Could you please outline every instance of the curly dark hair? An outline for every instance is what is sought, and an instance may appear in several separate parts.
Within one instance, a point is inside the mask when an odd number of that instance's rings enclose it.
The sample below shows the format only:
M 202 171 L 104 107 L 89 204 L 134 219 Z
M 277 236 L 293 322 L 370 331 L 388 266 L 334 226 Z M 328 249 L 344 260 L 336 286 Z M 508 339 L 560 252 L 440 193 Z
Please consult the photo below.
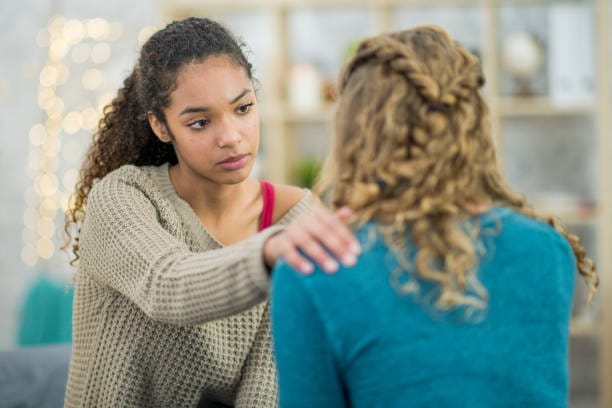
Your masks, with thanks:
M 86 206 L 88 195 L 94 183 L 112 171 L 126 164 L 146 165 L 177 164 L 177 158 L 173 146 L 159 140 L 149 125 L 147 114 L 152 112 L 163 124 L 167 125 L 164 110 L 169 105 L 171 93 L 175 90 L 177 76 L 181 68 L 188 64 L 202 61 L 210 56 L 226 55 L 244 69 L 252 81 L 252 68 L 243 51 L 243 44 L 219 23 L 209 19 L 191 17 L 180 21 L 175 21 L 158 31 L 143 45 L 137 62 L 115 97 L 103 110 L 103 115 L 93 136 L 93 142 L 86 155 L 65 220 L 66 243 L 64 249 L 71 246 L 74 254 L 73 265 L 79 258 L 78 237 Z

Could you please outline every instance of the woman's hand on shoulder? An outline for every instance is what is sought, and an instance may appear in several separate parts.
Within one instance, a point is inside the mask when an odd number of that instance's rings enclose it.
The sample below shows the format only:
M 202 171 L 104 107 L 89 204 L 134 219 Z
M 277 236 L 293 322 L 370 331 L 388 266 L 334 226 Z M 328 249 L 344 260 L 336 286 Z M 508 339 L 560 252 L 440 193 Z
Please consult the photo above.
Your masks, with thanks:
M 300 250 L 313 260 L 327 272 L 332 273 L 338 269 L 338 262 L 334 259 L 338 259 L 346 266 L 353 266 L 360 251 L 360 245 L 345 222 L 352 216 L 352 211 L 347 208 L 342 208 L 334 212 L 324 208 L 317 208 L 311 212 L 304 214 L 288 225 L 286 229 L 268 238 L 263 248 L 265 264 L 272 268 L 277 260 L 282 257 L 292 267 L 306 274 L 313 272 L 313 265 L 300 254 Z

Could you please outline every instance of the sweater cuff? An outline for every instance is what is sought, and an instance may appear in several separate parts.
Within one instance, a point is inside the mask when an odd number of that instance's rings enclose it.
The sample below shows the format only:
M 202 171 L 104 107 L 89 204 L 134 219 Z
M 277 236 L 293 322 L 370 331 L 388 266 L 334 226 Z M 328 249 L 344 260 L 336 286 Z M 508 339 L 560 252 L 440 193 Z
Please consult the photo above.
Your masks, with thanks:
M 249 244 L 245 251 L 253 255 L 247 258 L 246 271 L 252 283 L 266 295 L 269 293 L 270 277 L 270 272 L 265 264 L 263 254 L 263 247 L 268 238 L 285 229 L 285 227 L 277 224 L 269 227 L 257 234 L 257 236 L 250 240 Z

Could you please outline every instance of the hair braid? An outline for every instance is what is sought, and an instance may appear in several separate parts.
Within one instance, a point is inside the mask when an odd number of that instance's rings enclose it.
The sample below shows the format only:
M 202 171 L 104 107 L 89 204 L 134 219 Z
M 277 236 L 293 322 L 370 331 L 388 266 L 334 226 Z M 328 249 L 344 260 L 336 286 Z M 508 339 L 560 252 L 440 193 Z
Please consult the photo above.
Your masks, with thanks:
M 438 307 L 449 307 L 461 304 L 477 309 L 486 306 L 487 293 L 473 273 L 482 253 L 479 242 L 479 227 L 464 228 L 473 204 L 486 203 L 510 207 L 530 217 L 546 221 L 564 236 L 572 247 L 577 260 L 578 270 L 594 293 L 599 283 L 592 260 L 588 258 L 579 239 L 553 218 L 538 216 L 523 197 L 508 187 L 499 170 L 489 123 L 488 108 L 479 91 L 485 83 L 479 60 L 438 27 L 427 26 L 371 38 L 363 42 L 340 75 L 340 97 L 336 118 L 336 135 L 332 152 L 315 191 L 329 193 L 334 207 L 349 206 L 355 210 L 354 222 L 358 225 L 373 219 L 381 223 L 386 241 L 395 251 L 402 270 L 439 284 Z M 409 229 L 417 251 L 414 266 L 407 259 L 404 235 Z

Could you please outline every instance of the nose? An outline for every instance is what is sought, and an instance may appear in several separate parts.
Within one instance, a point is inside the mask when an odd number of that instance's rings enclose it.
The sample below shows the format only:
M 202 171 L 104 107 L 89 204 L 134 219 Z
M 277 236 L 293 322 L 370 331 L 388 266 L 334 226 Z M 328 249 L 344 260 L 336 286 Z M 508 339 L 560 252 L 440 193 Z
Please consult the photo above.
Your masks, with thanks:
M 228 147 L 232 147 L 240 142 L 242 138 L 239 127 L 231 118 L 226 118 L 222 121 L 217 138 L 217 143 L 220 148 Z

